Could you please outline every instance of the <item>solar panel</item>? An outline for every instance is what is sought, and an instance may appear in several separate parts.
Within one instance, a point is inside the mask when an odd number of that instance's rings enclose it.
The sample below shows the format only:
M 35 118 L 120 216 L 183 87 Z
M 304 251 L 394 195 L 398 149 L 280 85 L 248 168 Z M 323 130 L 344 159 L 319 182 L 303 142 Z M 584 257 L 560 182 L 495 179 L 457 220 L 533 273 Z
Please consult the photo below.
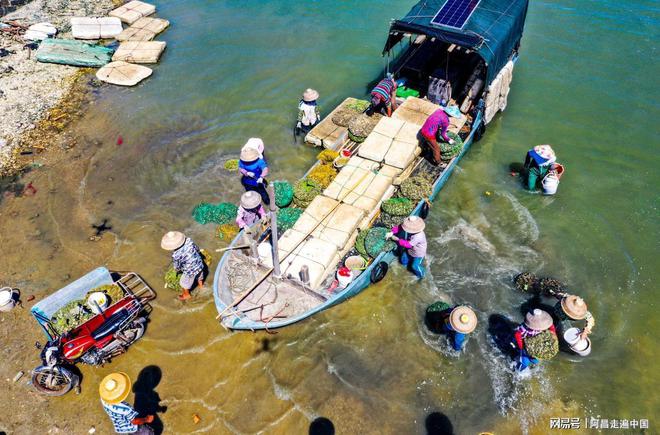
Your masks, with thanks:
M 481 0 L 447 0 L 431 21 L 431 24 L 441 26 L 459 29 L 461 30 L 479 4 Z

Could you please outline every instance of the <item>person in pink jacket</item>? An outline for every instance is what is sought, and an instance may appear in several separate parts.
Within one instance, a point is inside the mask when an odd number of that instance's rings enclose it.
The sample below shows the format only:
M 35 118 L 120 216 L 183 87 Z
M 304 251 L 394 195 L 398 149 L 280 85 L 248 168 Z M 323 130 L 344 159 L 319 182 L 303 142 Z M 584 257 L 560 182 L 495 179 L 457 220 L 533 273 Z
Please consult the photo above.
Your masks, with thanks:
M 391 233 L 388 234 L 388 238 L 396 241 L 401 250 L 400 257 L 401 264 L 409 267 L 416 276 L 421 280 L 425 275 L 425 270 L 422 265 L 427 249 L 427 240 L 424 232 L 425 224 L 424 220 L 417 216 L 408 216 L 400 226 L 393 227 Z

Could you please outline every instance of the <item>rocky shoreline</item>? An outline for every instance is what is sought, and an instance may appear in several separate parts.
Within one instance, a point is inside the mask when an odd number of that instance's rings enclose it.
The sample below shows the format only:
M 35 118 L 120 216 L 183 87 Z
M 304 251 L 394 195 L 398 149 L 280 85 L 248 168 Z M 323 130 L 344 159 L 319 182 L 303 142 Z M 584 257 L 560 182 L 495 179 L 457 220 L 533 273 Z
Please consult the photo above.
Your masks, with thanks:
M 59 133 L 74 118 L 82 98 L 78 97 L 81 89 L 75 86 L 90 71 L 81 68 L 36 62 L 34 53 L 20 35 L 8 32 L 0 32 L 0 112 L 2 116 L 0 124 L 0 177 L 12 176 L 20 172 L 26 163 L 20 157 L 45 151 L 53 135 Z M 26 26 L 41 22 L 50 22 L 58 28 L 58 36 L 68 37 L 70 29 L 70 18 L 76 16 L 104 16 L 121 1 L 109 0 L 33 0 L 32 2 L 1 18 L 0 22 L 11 22 Z

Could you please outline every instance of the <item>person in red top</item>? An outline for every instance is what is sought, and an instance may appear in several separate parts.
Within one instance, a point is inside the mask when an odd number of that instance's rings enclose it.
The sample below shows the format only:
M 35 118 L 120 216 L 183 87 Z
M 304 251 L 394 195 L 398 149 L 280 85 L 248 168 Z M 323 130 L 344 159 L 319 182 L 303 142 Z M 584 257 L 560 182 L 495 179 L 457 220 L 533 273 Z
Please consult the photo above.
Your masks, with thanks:
M 514 337 L 519 353 L 517 368 L 518 372 L 526 369 L 531 365 L 539 363 L 537 359 L 530 356 L 526 351 L 524 347 L 524 338 L 536 336 L 544 331 L 549 330 L 556 335 L 556 331 L 550 314 L 540 309 L 535 309 L 525 316 L 525 321 L 518 326 L 514 332 Z

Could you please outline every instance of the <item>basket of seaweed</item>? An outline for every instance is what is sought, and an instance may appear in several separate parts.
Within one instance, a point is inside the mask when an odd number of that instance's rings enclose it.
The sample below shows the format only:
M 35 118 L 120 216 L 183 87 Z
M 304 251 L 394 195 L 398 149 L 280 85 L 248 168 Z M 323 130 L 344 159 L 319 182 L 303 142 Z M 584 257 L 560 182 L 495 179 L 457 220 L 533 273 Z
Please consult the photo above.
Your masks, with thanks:
M 365 114 L 361 114 L 354 117 L 348 124 L 348 137 L 355 142 L 359 143 L 363 142 L 375 127 L 383 116 L 379 114 L 373 114 L 371 117 Z
M 400 197 L 398 198 L 391 198 L 385 201 L 381 205 L 381 213 L 379 219 L 382 225 L 388 228 L 390 228 L 401 224 L 405 218 L 411 214 L 417 204 L 405 197 Z
M 559 348 L 558 340 L 555 334 L 548 330 L 546 330 L 535 336 L 525 338 L 524 343 L 527 353 L 532 357 L 541 360 L 548 360 L 557 355 Z
M 296 182 L 293 188 L 294 195 L 293 202 L 297 207 L 306 208 L 318 194 L 320 194 L 323 189 L 319 183 L 312 179 L 306 178 Z

